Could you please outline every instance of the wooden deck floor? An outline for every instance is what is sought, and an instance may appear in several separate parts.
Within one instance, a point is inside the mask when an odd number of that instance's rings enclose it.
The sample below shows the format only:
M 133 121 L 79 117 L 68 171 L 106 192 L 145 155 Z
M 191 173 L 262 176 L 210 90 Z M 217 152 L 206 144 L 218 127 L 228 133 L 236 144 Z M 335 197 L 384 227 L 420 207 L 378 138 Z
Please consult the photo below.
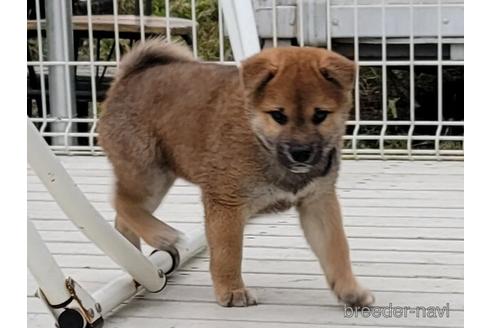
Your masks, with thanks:
M 246 283 L 256 291 L 260 305 L 247 308 L 223 308 L 215 304 L 208 270 L 208 258 L 206 253 L 201 254 L 170 278 L 169 286 L 161 293 L 138 296 L 106 321 L 105 327 L 131 328 L 136 327 L 263 327 L 345 327 L 350 325 L 376 327 L 463 327 L 463 162 L 449 162 L 344 161 L 339 185 L 339 194 L 342 202 L 346 229 L 349 239 L 354 270 L 363 284 L 375 292 L 377 306 L 411 306 L 407 317 L 399 317 L 395 311 L 392 317 L 344 318 L 344 308 L 327 288 L 319 266 L 304 239 L 294 212 L 253 218 L 246 230 L 243 270 Z M 90 290 L 96 289 L 120 273 L 118 267 L 83 236 L 65 216 L 32 171 L 28 168 L 28 214 L 66 274 L 70 275 Z M 63 163 L 75 180 L 93 203 L 110 222 L 115 214 L 110 204 L 112 172 L 104 157 L 61 157 Z M 202 224 L 202 211 L 198 189 L 179 180 L 156 214 L 185 231 Z M 37 298 L 33 297 L 36 285 L 32 277 L 28 274 L 28 327 L 53 327 L 53 321 Z M 417 307 L 445 306 L 449 302 L 449 316 L 433 319 L 430 311 L 425 318 L 409 312 Z

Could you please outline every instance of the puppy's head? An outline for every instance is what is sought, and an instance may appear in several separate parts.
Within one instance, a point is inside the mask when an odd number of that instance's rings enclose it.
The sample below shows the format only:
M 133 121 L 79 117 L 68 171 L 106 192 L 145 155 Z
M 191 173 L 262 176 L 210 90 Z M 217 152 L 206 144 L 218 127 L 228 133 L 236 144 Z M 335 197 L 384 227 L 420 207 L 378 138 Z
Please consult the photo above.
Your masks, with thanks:
M 297 174 L 307 173 L 320 168 L 328 161 L 331 151 L 340 141 L 345 129 L 345 121 L 351 106 L 352 92 L 354 80 L 355 66 L 353 62 L 333 52 L 316 48 L 291 48 L 268 49 L 243 61 L 241 65 L 241 75 L 249 110 L 251 111 L 251 122 L 253 130 L 260 142 L 277 161 L 290 171 Z

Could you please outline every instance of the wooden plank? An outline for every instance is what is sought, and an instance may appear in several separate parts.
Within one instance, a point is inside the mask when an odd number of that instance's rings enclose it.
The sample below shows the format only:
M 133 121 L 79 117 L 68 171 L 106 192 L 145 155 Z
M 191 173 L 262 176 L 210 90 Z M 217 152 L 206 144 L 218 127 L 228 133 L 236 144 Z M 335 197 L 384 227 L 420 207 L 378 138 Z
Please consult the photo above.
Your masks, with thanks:
M 315 289 L 296 289 L 288 288 L 271 290 L 271 288 L 255 288 L 255 290 L 260 297 L 261 304 L 283 304 L 282 302 L 289 304 L 302 304 L 306 299 L 312 300 L 311 304 L 315 303 L 319 304 L 336 305 L 334 297 L 325 288 Z M 386 300 L 394 304 L 407 304 L 410 306 L 415 305 L 426 306 L 421 297 L 427 297 L 427 304 L 431 305 L 440 304 L 441 301 L 449 302 L 454 305 L 462 299 L 462 295 L 458 294 L 448 294 L 434 293 L 430 294 L 421 292 L 382 292 L 376 291 L 376 296 L 378 300 L 378 304 L 386 304 Z M 174 295 L 182 295 L 174 301 L 181 302 L 183 306 L 195 298 L 198 294 L 201 302 L 206 301 L 202 298 L 208 294 L 202 289 L 207 288 L 209 292 L 209 302 L 213 302 L 212 291 L 212 286 L 188 286 L 186 280 L 183 285 L 173 285 L 174 281 L 170 283 L 169 288 L 175 287 Z M 90 284 L 90 290 L 101 287 L 102 283 Z M 174 300 L 171 293 L 170 296 L 166 296 L 163 301 Z M 188 279 L 193 279 L 196 275 L 190 274 Z M 415 295 L 419 296 L 419 302 L 414 299 Z M 331 300 L 327 302 L 322 301 L 327 298 Z M 406 300 L 406 303 L 401 303 L 401 300 Z M 147 297 L 154 297 L 154 295 L 147 295 Z M 192 296 L 187 294 L 192 291 Z M 75 274 L 68 273 L 75 277 Z M 166 293 L 171 289 L 166 289 Z M 84 282 L 85 287 L 88 283 Z M 102 276 L 98 273 L 98 277 Z
M 433 240 L 411 239 L 386 239 L 364 238 L 349 238 L 349 243 L 351 250 L 371 250 L 427 252 L 436 253 L 463 253 L 464 249 L 464 240 Z M 277 248 L 284 249 L 309 249 L 304 237 L 283 237 L 261 236 L 245 236 L 244 241 L 244 247 L 262 247 L 266 249 L 273 249 Z M 97 247 L 90 242 L 78 241 L 47 241 L 49 247 L 52 247 L 52 251 L 62 254 L 70 254 L 71 251 L 74 254 L 101 254 Z
M 376 193 L 364 190 L 356 189 L 343 189 L 339 188 L 338 191 L 340 197 L 348 199 L 429 199 L 429 198 L 441 200 L 449 199 L 456 200 L 462 199 L 464 194 L 463 190 L 427 191 L 423 190 L 417 192 L 410 190 L 406 190 L 390 191 L 382 189 Z M 201 195 L 201 191 L 197 186 L 189 184 L 187 185 L 183 184 L 183 185 L 176 184 L 169 190 L 168 195 L 185 198 L 188 195 L 196 197 Z M 81 185 L 80 188 L 85 192 L 89 194 L 94 194 L 99 197 L 103 197 L 101 194 L 111 198 L 113 190 L 113 186 L 101 185 L 89 185 Z M 28 184 L 28 193 L 47 192 L 47 189 L 39 182 Z
M 300 289 L 264 288 L 254 288 L 261 304 L 266 304 L 313 305 L 319 305 L 336 306 L 340 304 L 333 293 L 329 289 L 309 290 Z M 457 310 L 464 310 L 462 294 L 453 294 L 398 292 L 376 291 L 375 296 L 379 305 L 392 303 L 393 305 L 414 307 L 418 305 L 427 306 L 449 303 L 451 308 Z M 204 286 L 170 285 L 168 289 L 161 293 L 154 294 L 150 293 L 146 293 L 142 298 L 148 299 L 173 300 L 177 301 L 214 302 L 215 300 L 212 286 Z
M 414 239 L 436 239 L 440 240 L 444 239 L 463 240 L 464 237 L 462 228 L 444 228 L 440 227 L 434 228 L 428 228 L 386 227 L 366 227 L 350 226 L 345 229 L 348 236 L 354 238 L 358 237 L 363 238 L 369 237 L 374 238 L 391 238 Z M 298 237 L 303 235 L 301 230 L 298 226 L 284 225 L 247 225 L 245 229 L 245 236 L 251 236 L 263 235 L 274 236 Z M 72 223 L 64 221 L 33 221 L 40 232 L 56 232 L 60 231 L 70 233 L 79 233 L 78 230 Z M 190 231 L 202 225 L 198 223 L 190 223 L 177 222 L 173 226 L 180 230 Z
M 335 295 L 329 289 L 310 289 L 310 290 L 290 288 L 272 288 L 255 288 L 254 291 L 258 298 L 261 304 L 316 306 L 322 305 L 334 307 L 341 306 Z M 463 298 L 463 294 L 454 293 L 424 293 L 381 291 L 375 291 L 374 293 L 379 305 L 387 304 L 391 303 L 395 306 L 407 306 L 411 307 L 422 306 L 431 306 L 449 303 L 452 310 L 464 310 Z M 159 293 L 144 293 L 138 296 L 138 298 L 152 300 L 183 302 L 201 302 L 214 303 L 215 299 L 212 286 L 202 286 L 170 284 L 165 290 Z M 76 280 L 86 288 L 92 290 L 97 290 L 103 286 L 105 282 L 83 282 Z M 29 288 L 31 297 L 34 293 L 35 285 Z
M 368 220 L 376 220 L 381 219 L 383 223 L 386 220 L 394 220 L 393 226 L 417 226 L 415 227 L 436 226 L 433 222 L 445 222 L 448 220 L 453 221 L 450 227 L 455 226 L 463 226 L 463 215 L 444 216 L 439 213 L 429 212 L 425 215 L 420 215 L 416 216 L 409 213 L 402 214 L 397 212 L 391 213 L 373 211 L 367 210 L 371 213 L 361 213 L 360 208 L 346 208 L 342 209 L 344 213 L 344 218 L 364 218 Z M 157 217 L 162 217 L 167 222 L 203 222 L 203 215 L 199 213 L 183 213 L 178 216 L 166 211 L 164 206 L 155 213 Z M 66 220 L 67 218 L 60 209 L 54 210 L 44 210 L 40 209 L 35 211 L 31 210 L 27 213 L 29 217 L 38 220 Z M 271 216 L 258 216 L 265 218 L 274 217 L 279 219 L 291 217 L 297 219 L 297 214 L 293 213 L 291 216 L 286 212 L 278 216 L 274 214 Z M 112 220 L 115 215 L 115 211 L 100 211 L 100 214 L 108 220 Z M 408 221 L 408 225 L 404 225 L 400 221 Z M 251 218 L 252 222 L 257 218 Z M 428 221 L 427 225 L 424 221 Z M 423 225 L 418 224 L 422 222 Z
M 360 275 L 365 276 L 408 277 L 418 277 L 459 279 L 463 278 L 463 267 L 461 264 L 445 263 L 405 263 L 404 261 L 396 262 L 373 262 L 364 260 L 358 261 L 354 258 L 352 262 L 355 272 Z M 80 249 L 81 244 L 50 244 L 47 245 L 54 255 L 61 267 L 66 268 L 74 268 L 85 267 L 93 269 L 118 269 L 118 266 L 96 249 L 91 250 L 87 250 L 86 247 Z M 254 273 L 298 274 L 321 275 L 321 270 L 317 260 L 314 257 L 310 256 L 305 258 L 271 261 L 259 258 L 260 259 L 246 257 L 243 261 L 243 271 Z M 208 265 L 209 258 L 205 254 L 195 259 L 183 269 L 189 271 L 208 271 Z M 145 248 L 144 253 L 149 254 L 151 250 L 150 248 Z
M 337 184 L 337 191 L 368 190 L 375 190 L 384 192 L 388 192 L 388 189 L 392 191 L 404 191 L 414 193 L 423 191 L 424 192 L 430 191 L 448 193 L 463 192 L 463 181 L 454 181 L 454 179 L 448 179 L 447 182 L 435 181 L 413 181 L 407 180 L 398 184 L 393 183 L 393 180 L 389 181 L 365 181 L 361 178 L 345 179 L 342 177 Z M 96 188 L 106 190 L 112 190 L 113 182 L 111 177 L 106 177 L 78 178 L 74 177 L 75 182 L 82 188 Z M 41 183 L 37 176 L 32 175 L 27 177 L 29 184 L 39 185 Z M 172 187 L 181 187 L 189 190 L 194 187 L 189 184 L 179 184 L 179 179 Z
M 340 179 L 348 181 L 357 180 L 364 180 L 368 181 L 375 180 L 387 181 L 392 177 L 397 177 L 401 179 L 408 179 L 416 177 L 418 181 L 422 181 L 425 178 L 429 178 L 433 180 L 443 180 L 447 178 L 451 178 L 459 181 L 463 181 L 463 168 L 453 169 L 442 168 L 430 170 L 428 169 L 423 171 L 415 170 L 412 172 L 408 172 L 408 168 L 402 168 L 399 170 L 389 169 L 391 170 L 382 170 L 378 172 L 370 171 L 365 171 L 361 168 L 355 167 L 350 171 L 340 171 Z M 70 166 L 66 168 L 74 178 L 93 177 L 104 177 L 113 178 L 113 171 L 111 167 L 105 168 L 91 168 L 93 169 L 71 168 Z M 27 176 L 34 176 L 36 175 L 34 171 L 28 168 L 27 172 Z M 176 183 L 184 185 L 188 183 L 178 179 Z
M 422 252 L 411 252 L 376 250 L 351 250 L 351 258 L 353 263 L 386 263 L 393 264 L 397 263 L 420 264 L 453 265 L 463 266 L 463 253 Z M 243 260 L 283 261 L 317 262 L 316 258 L 310 250 L 306 249 L 300 249 L 252 247 L 245 247 L 243 251 Z M 50 248 L 61 266 L 76 267 L 82 264 L 87 266 L 99 268 L 116 268 L 117 266 L 107 257 L 96 254 L 67 254 L 64 250 L 65 246 L 60 247 L 59 244 L 50 244 Z M 208 253 L 200 254 L 196 258 L 208 258 Z
M 340 172 L 342 177 L 357 177 L 362 178 L 384 176 L 400 176 L 404 177 L 423 176 L 438 176 L 442 177 L 450 176 L 461 180 L 463 174 L 464 168 L 461 162 L 457 162 L 449 166 L 445 163 L 431 166 L 422 166 L 421 163 L 410 164 L 406 163 L 397 166 L 393 165 L 383 166 L 385 165 L 374 161 L 369 162 L 377 165 L 367 166 L 364 161 L 343 161 Z M 90 168 L 85 165 L 80 165 L 80 162 L 74 163 L 66 163 L 62 162 L 67 169 L 70 170 L 72 176 L 76 177 L 95 176 L 113 176 L 112 168 L 110 165 L 103 163 L 91 166 L 92 161 L 86 162 L 88 160 L 83 157 L 79 157 L 82 163 L 87 163 Z M 34 175 L 34 171 L 28 167 L 27 172 L 28 175 Z
M 344 216 L 344 227 L 409 227 L 422 228 L 426 227 L 431 228 L 464 228 L 464 220 L 444 218 L 419 218 L 412 220 L 406 220 L 395 218 L 378 217 Z M 299 226 L 299 220 L 297 212 L 293 212 L 280 215 L 264 215 L 252 218 L 248 221 L 248 225 L 268 225 L 291 226 Z M 37 224 L 40 229 L 47 230 L 56 230 L 60 226 L 60 230 L 64 230 L 63 225 L 67 227 L 73 225 L 62 212 L 54 212 L 44 216 L 36 217 L 34 213 L 30 213 L 30 219 Z M 199 224 L 203 223 L 203 218 L 195 215 L 179 217 L 170 217 L 166 215 L 165 222 L 170 224 L 181 223 L 192 223 Z M 106 213 L 104 217 L 109 224 L 114 225 L 114 216 Z M 160 216 L 163 211 L 166 214 L 164 210 L 157 214 Z
M 362 184 L 385 185 L 383 184 L 393 185 L 397 183 L 410 186 L 414 185 L 421 186 L 428 184 L 439 183 L 440 186 L 460 186 L 463 190 L 463 176 L 455 176 L 451 179 L 444 175 L 392 175 L 382 174 L 375 176 L 347 176 L 341 175 L 338 181 L 338 185 L 348 185 L 352 183 Z M 115 181 L 113 175 L 91 176 L 86 174 L 82 176 L 71 176 L 77 184 L 95 184 L 102 185 L 111 184 Z M 40 181 L 36 175 L 27 175 L 28 182 L 38 182 Z M 176 185 L 190 185 L 181 180 L 176 181 Z
M 421 169 L 428 168 L 456 168 L 454 167 L 462 168 L 464 167 L 464 163 L 460 161 L 413 161 L 393 160 L 389 161 L 371 160 L 344 160 L 342 163 L 342 168 L 354 168 L 352 167 L 363 168 L 369 170 L 381 171 L 383 169 L 390 169 L 394 170 L 400 168 L 417 168 Z M 66 166 L 84 168 L 111 168 L 108 159 L 104 156 L 68 156 L 60 155 L 58 157 L 62 163 Z M 88 167 L 84 164 L 94 165 L 92 167 Z
M 390 217 L 413 216 L 422 217 L 420 216 L 442 218 L 451 217 L 462 218 L 464 213 L 463 208 L 458 207 L 454 208 L 442 207 L 427 208 L 413 207 L 401 207 L 388 205 L 374 206 L 364 206 L 362 203 L 362 206 L 345 206 L 342 208 L 345 215 L 360 216 L 365 215 Z M 181 217 L 192 214 L 196 216 L 203 217 L 203 206 L 200 204 L 189 204 L 186 206 L 180 206 L 177 204 L 162 204 L 155 214 L 164 213 L 166 217 L 173 216 Z M 29 202 L 27 207 L 29 215 L 40 213 L 59 210 L 59 206 L 54 202 L 47 201 L 43 202 Z M 94 207 L 101 212 L 115 213 L 110 203 L 93 203 Z
M 444 180 L 449 177 L 458 181 L 463 181 L 463 166 L 457 167 L 456 166 L 448 167 L 441 165 L 434 167 L 418 167 L 418 164 L 409 166 L 405 165 L 394 167 L 393 166 L 386 168 L 382 166 L 383 164 L 376 162 L 376 167 L 364 166 L 364 163 L 358 162 L 353 162 L 348 168 L 345 161 L 342 165 L 340 173 L 340 179 L 344 179 L 348 181 L 353 180 L 371 180 L 378 179 L 382 181 L 386 181 L 396 177 L 402 179 L 417 178 L 420 182 L 425 178 L 433 180 Z M 112 166 L 101 164 L 95 164 L 92 162 L 84 163 L 83 157 L 80 163 L 68 164 L 64 163 L 65 168 L 70 171 L 72 176 L 76 178 L 93 177 L 113 177 Z M 26 175 L 31 176 L 35 175 L 34 171 L 28 167 Z M 178 179 L 176 184 L 187 184 L 182 180 Z
M 422 190 L 418 192 L 405 190 L 392 191 L 384 190 L 380 190 L 377 192 L 373 192 L 365 190 L 353 189 L 339 189 L 338 192 L 339 196 L 343 199 L 416 199 L 463 200 L 464 192 L 455 190 L 437 191 L 426 191 Z M 113 188 L 111 186 L 97 185 L 81 185 L 80 187 L 83 192 L 90 196 L 100 197 L 109 201 L 112 196 L 112 192 Z M 185 198 L 189 196 L 197 197 L 201 194 L 198 188 L 194 186 L 173 186 L 167 194 L 166 199 L 170 196 L 178 198 Z M 32 183 L 28 185 L 28 196 L 31 194 L 38 195 L 48 191 L 46 189 L 41 183 Z
M 143 328 L 152 328 L 156 327 L 163 328 L 229 328 L 233 327 L 250 328 L 303 328 L 307 327 L 312 328 L 326 328 L 326 325 L 322 324 L 296 323 L 276 323 L 260 321 L 257 319 L 253 322 L 238 322 L 218 320 L 188 319 L 183 319 L 167 318 L 163 320 L 160 318 L 155 318 L 138 316 L 134 317 L 121 316 L 116 314 L 105 320 L 105 327 L 132 328 L 138 327 Z M 46 328 L 54 325 L 53 319 L 48 314 L 29 314 L 27 320 L 27 326 L 31 328 Z M 346 328 L 346 325 L 330 325 L 330 328 Z M 402 326 L 383 326 L 386 328 L 402 328 Z M 371 325 L 365 327 L 380 327 Z
M 464 248 L 464 240 L 436 240 L 414 239 L 410 239 L 384 238 L 382 239 L 366 237 L 356 238 L 349 237 L 349 245 L 352 250 L 376 250 L 399 251 L 446 252 L 463 252 Z M 244 241 L 245 247 L 256 247 L 261 246 L 269 248 L 288 248 L 309 249 L 304 237 L 276 237 L 265 235 L 259 236 L 245 236 Z
M 439 279 L 444 278 L 461 280 L 464 275 L 464 267 L 457 265 L 448 265 L 424 264 L 388 263 L 352 262 L 354 272 L 357 276 L 376 277 L 390 277 Z M 243 272 L 248 273 L 264 273 L 268 274 L 309 275 L 323 276 L 319 263 L 315 261 L 264 261 L 252 259 L 247 259 L 243 261 Z M 197 271 L 208 272 L 209 263 L 209 259 L 201 257 L 184 266 L 182 271 L 188 271 L 192 272 Z
M 441 187 L 439 182 L 432 183 L 420 182 L 418 184 L 412 183 L 396 185 L 392 184 L 377 184 L 373 183 L 369 184 L 365 183 L 357 183 L 358 181 L 354 180 L 352 181 L 340 181 L 337 185 L 337 191 L 341 193 L 346 192 L 350 192 L 356 190 L 369 194 L 374 191 L 381 192 L 405 192 L 408 194 L 417 194 L 421 192 L 432 192 L 446 195 L 450 195 L 454 193 L 463 193 L 463 183 L 461 182 L 455 186 L 444 186 L 448 188 Z M 93 183 L 81 181 L 76 181 L 77 185 L 84 190 L 102 190 L 111 191 L 114 185 L 109 181 L 101 181 L 101 183 Z M 29 185 L 33 185 L 33 188 L 43 188 L 40 181 L 36 176 L 28 176 Z M 191 190 L 189 185 L 181 184 L 175 184 L 172 188 L 184 188 L 188 191 Z
M 403 217 L 405 216 L 392 217 L 356 216 L 344 215 L 344 224 L 347 228 L 348 226 L 369 227 L 422 227 L 437 228 L 441 227 L 456 228 L 462 228 L 464 224 L 462 219 L 457 218 L 413 217 Z M 248 222 L 249 225 L 282 225 L 299 226 L 299 221 L 298 214 L 294 211 L 286 212 L 279 215 L 275 214 L 263 215 L 251 218 Z M 44 221 L 50 222 L 57 221 L 64 222 L 64 224 L 70 224 L 65 214 L 59 211 L 32 211 L 28 214 L 34 222 L 39 221 L 40 225 Z M 179 216 L 174 216 L 163 208 L 156 213 L 157 216 L 165 218 L 165 222 L 170 223 L 202 223 L 203 219 L 202 215 L 191 214 Z M 114 224 L 114 212 L 106 211 L 101 213 L 108 223 Z M 49 225 L 39 227 L 42 228 L 50 229 Z
M 148 16 L 144 16 L 143 21 L 144 29 L 146 33 L 159 34 L 166 34 L 166 27 L 168 23 L 166 17 Z M 132 15 L 118 15 L 117 20 L 119 32 L 125 32 L 140 33 L 140 17 Z M 169 23 L 172 35 L 191 35 L 193 21 L 186 19 L 173 17 L 169 17 Z M 114 15 L 92 15 L 92 29 L 96 32 L 100 31 L 109 32 L 114 31 Z M 72 19 L 73 30 L 78 31 L 88 31 L 88 16 L 73 16 Z M 36 20 L 27 20 L 27 30 L 36 30 Z M 46 22 L 43 18 L 41 21 L 41 29 L 45 29 Z M 81 156 L 80 159 L 87 159 Z
M 167 302 L 158 302 L 138 299 L 123 309 L 120 315 L 124 315 L 133 316 L 138 314 L 152 316 L 159 318 L 165 318 L 169 317 L 176 318 L 209 319 L 215 320 L 219 319 L 233 321 L 257 321 L 253 318 L 258 317 L 263 321 L 281 323 L 309 323 L 330 325 L 334 324 L 357 325 L 355 324 L 364 325 L 379 324 L 382 328 L 386 325 L 395 325 L 408 323 L 408 319 L 398 318 L 379 319 L 375 318 L 345 318 L 340 308 L 334 308 L 323 306 L 272 305 L 264 304 L 258 307 L 241 309 L 242 308 L 235 308 L 227 309 L 219 307 L 213 303 L 199 303 L 191 302 L 186 304 L 186 306 L 179 302 L 165 301 Z M 454 326 L 463 320 L 463 311 L 455 311 L 450 314 L 450 318 L 434 319 L 426 318 L 422 318 L 418 320 L 419 325 L 438 326 Z
M 346 216 L 344 218 L 344 226 L 391 227 L 437 227 L 460 228 L 464 228 L 464 221 L 460 219 L 450 218 L 435 218 L 419 217 L 412 220 L 407 220 L 400 217 L 395 218 L 362 216 Z M 285 212 L 280 215 L 276 214 L 262 215 L 251 218 L 248 222 L 249 225 L 288 225 L 299 226 L 299 221 L 298 214 L 294 211 Z M 54 211 L 52 212 L 42 212 L 47 215 L 33 216 L 37 213 L 30 213 L 30 219 L 34 221 L 64 221 L 68 222 L 68 218 L 60 211 Z M 203 218 L 195 215 L 179 217 L 166 217 L 165 221 L 172 224 L 177 222 L 190 223 L 203 223 Z M 106 221 L 112 225 L 114 224 L 114 214 L 103 213 Z
M 463 199 L 459 200 L 453 199 L 412 199 L 406 198 L 394 199 L 374 198 L 356 199 L 341 197 L 341 202 L 342 206 L 347 207 L 351 206 L 356 207 L 364 206 L 373 207 L 389 206 L 396 207 L 429 208 L 443 207 L 452 208 L 463 208 Z M 165 197 L 163 204 L 176 205 L 197 205 L 201 206 L 201 195 L 197 193 L 196 195 L 182 195 L 170 194 Z M 39 202 L 53 202 L 54 200 L 48 192 L 40 193 L 28 192 L 28 201 Z M 88 194 L 87 197 L 92 203 L 97 203 L 110 204 L 112 201 L 112 194 Z
M 247 322 L 258 324 L 264 322 L 283 324 L 293 324 L 344 325 L 354 325 L 387 327 L 388 326 L 407 326 L 410 322 L 429 327 L 458 327 L 463 321 L 463 311 L 451 311 L 449 317 L 437 318 L 422 317 L 417 320 L 413 318 L 380 318 L 344 317 L 343 307 L 284 305 L 278 305 L 262 304 L 256 307 L 238 308 L 223 308 L 214 303 L 196 302 L 176 302 L 169 300 L 165 301 L 151 300 L 137 298 L 119 310 L 118 317 L 149 317 L 164 320 L 172 319 L 200 320 L 204 321 L 211 320 L 220 320 L 231 325 Z M 33 309 L 32 313 L 46 313 L 39 305 L 30 304 L 38 301 L 33 299 L 28 299 L 28 304 Z
M 430 240 L 434 241 L 448 240 L 463 241 L 463 233 L 461 229 L 457 228 L 437 228 L 433 229 L 427 228 L 373 228 L 347 227 L 346 230 L 349 238 L 380 239 L 385 239 L 424 240 Z M 271 227 L 263 225 L 261 226 L 247 226 L 245 236 L 248 237 L 264 236 L 275 237 L 302 237 L 301 231 L 290 226 L 283 227 L 289 229 L 280 229 L 280 225 Z M 75 229 L 71 230 L 40 230 L 40 233 L 45 241 L 56 241 L 79 242 L 87 240 L 83 234 Z M 182 231 L 190 231 L 202 226 L 195 224 L 187 224 L 177 223 L 172 225 Z M 408 234 L 405 234 L 405 230 L 409 230 Z M 443 234 L 438 234 L 441 229 Z

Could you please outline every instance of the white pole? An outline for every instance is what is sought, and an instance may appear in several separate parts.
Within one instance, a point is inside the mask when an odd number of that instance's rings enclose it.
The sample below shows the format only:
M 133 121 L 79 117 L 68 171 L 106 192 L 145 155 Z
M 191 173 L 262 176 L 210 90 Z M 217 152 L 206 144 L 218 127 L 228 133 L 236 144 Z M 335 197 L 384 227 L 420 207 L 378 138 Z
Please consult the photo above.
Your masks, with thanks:
M 205 235 L 203 229 L 199 229 L 188 234 L 175 245 L 179 259 L 179 263 L 173 263 L 175 260 L 168 252 L 158 251 L 150 256 L 150 261 L 166 273 L 177 268 L 185 263 L 195 255 L 204 249 L 206 245 Z M 143 287 L 135 285 L 132 277 L 126 273 L 104 286 L 94 293 L 93 298 L 100 306 L 100 310 L 103 317 L 123 302 L 143 291 Z
M 259 52 L 260 48 L 253 7 L 251 1 L 222 0 L 221 3 L 227 30 L 228 31 L 231 45 L 236 62 L 239 62 L 244 59 Z
M 72 7 L 65 5 L 66 0 L 53 0 L 45 2 L 46 16 L 48 55 L 49 61 L 59 61 L 63 64 L 59 66 L 49 66 L 49 97 L 51 113 L 52 116 L 62 118 L 72 118 L 75 108 L 75 101 L 74 92 L 75 88 L 74 69 L 65 64 L 73 59 L 72 20 Z M 58 122 L 51 125 L 53 131 L 58 132 L 63 132 L 65 136 L 71 131 L 67 131 L 70 127 L 71 121 L 66 124 Z M 54 145 L 64 145 L 67 147 L 71 145 L 72 139 L 59 137 L 55 137 L 52 141 Z M 41 20 L 40 16 L 37 16 L 37 20 Z
M 113 229 L 90 203 L 50 150 L 48 145 L 40 135 L 31 121 L 28 118 L 27 123 L 28 138 L 27 157 L 30 165 L 64 212 L 88 238 L 92 240 L 97 246 L 115 262 L 125 269 L 131 276 L 148 290 L 153 292 L 161 290 L 165 286 L 166 276 L 127 240 Z
M 66 288 L 64 275 L 46 246 L 39 234 L 30 220 L 27 220 L 27 257 L 28 267 L 31 273 L 37 282 L 39 287 L 50 304 L 55 307 L 61 304 L 67 303 L 71 297 Z

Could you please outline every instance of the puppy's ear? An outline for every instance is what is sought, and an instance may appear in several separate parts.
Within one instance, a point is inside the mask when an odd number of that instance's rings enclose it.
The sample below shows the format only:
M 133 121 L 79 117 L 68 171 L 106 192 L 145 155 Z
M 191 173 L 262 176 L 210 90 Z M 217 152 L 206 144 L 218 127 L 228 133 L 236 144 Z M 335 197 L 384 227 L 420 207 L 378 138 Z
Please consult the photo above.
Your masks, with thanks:
M 242 82 L 245 89 L 248 94 L 261 94 L 270 81 L 274 78 L 277 71 L 277 67 L 272 56 L 268 56 L 260 53 L 241 62 L 240 70 Z
M 356 69 L 356 64 L 352 61 L 342 56 L 332 52 L 328 52 L 321 61 L 319 70 L 321 74 L 328 82 L 332 83 L 336 86 L 346 91 L 351 91 L 354 87 L 354 81 Z

